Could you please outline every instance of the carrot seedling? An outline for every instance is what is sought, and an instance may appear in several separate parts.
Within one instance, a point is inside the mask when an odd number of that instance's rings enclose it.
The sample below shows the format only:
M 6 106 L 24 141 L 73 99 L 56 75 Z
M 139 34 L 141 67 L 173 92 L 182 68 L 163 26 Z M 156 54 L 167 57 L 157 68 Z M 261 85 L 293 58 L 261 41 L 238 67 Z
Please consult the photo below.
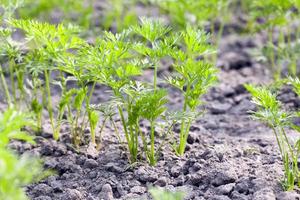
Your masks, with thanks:
M 287 112 L 283 110 L 280 102 L 276 98 L 276 94 L 265 87 L 257 87 L 250 85 L 245 85 L 246 89 L 249 91 L 252 96 L 252 102 L 257 105 L 258 109 L 257 111 L 251 111 L 253 118 L 257 120 L 261 121 L 269 126 L 272 130 L 275 136 L 283 162 L 285 176 L 283 182 L 283 187 L 287 190 L 291 190 L 294 188 L 294 184 L 299 181 L 300 176 L 298 167 L 299 145 L 299 140 L 294 144 L 291 143 L 289 138 L 286 132 L 286 127 L 295 128 L 296 126 L 292 124 L 291 119 L 296 115 L 291 112 Z M 293 82 L 294 85 L 298 83 Z
M 197 112 L 197 109 L 202 103 L 200 99 L 201 96 L 206 93 L 210 86 L 214 84 L 216 80 L 216 70 L 213 65 L 209 63 L 202 60 L 197 60 L 198 57 L 208 55 L 214 53 L 214 51 L 208 43 L 208 36 L 204 32 L 187 27 L 186 31 L 182 32 L 182 38 L 184 45 L 184 51 L 178 48 L 174 48 L 170 55 L 175 59 L 174 67 L 176 74 L 172 76 L 167 77 L 167 82 L 173 86 L 181 91 L 184 97 L 184 101 L 182 111 L 182 113 L 193 113 Z M 175 146 L 175 150 L 178 155 L 182 155 L 184 154 L 188 136 L 190 127 L 193 120 L 191 118 L 187 120 L 182 120 L 180 132 L 179 143 Z

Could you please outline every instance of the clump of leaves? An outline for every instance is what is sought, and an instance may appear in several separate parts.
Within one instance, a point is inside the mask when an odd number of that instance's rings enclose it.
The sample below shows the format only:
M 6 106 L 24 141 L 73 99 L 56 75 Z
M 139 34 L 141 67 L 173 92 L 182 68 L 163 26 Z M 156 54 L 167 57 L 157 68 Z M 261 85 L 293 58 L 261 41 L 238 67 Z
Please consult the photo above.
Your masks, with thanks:
M 38 178 L 43 176 L 42 169 L 42 165 L 40 160 L 32 158 L 27 155 L 17 156 L 12 150 L 8 149 L 8 144 L 10 140 L 15 139 L 22 140 L 34 144 L 33 137 L 30 136 L 25 132 L 21 130 L 26 126 L 32 126 L 33 122 L 31 119 L 29 114 L 16 111 L 12 108 L 10 108 L 3 113 L 0 113 L 0 198 L 2 199 L 13 200 L 17 199 L 19 200 L 28 199 L 23 188 L 25 186 L 31 183 Z
M 137 136 L 141 134 L 144 146 L 144 150 L 146 155 L 147 160 L 149 161 L 150 165 L 155 165 L 157 160 L 157 153 L 158 153 L 155 149 L 155 132 L 156 122 L 159 117 L 164 113 L 166 109 L 165 104 L 168 102 L 166 98 L 166 91 L 161 89 L 157 90 L 146 90 L 144 89 L 138 93 L 131 88 L 125 92 L 129 95 L 134 95 L 135 100 L 130 103 L 134 103 L 128 113 L 130 118 L 128 119 L 129 125 L 129 134 L 131 138 L 130 141 L 134 141 L 137 146 L 138 145 Z M 139 121 L 142 119 L 148 120 L 150 124 L 150 149 L 148 149 L 148 141 L 141 131 L 139 125 Z M 139 132 L 132 134 L 130 126 L 133 126 Z M 136 146 L 134 146 L 134 151 Z M 135 139 L 133 135 L 135 135 Z M 138 152 L 133 152 L 136 153 Z
M 139 138 L 142 138 L 146 157 L 153 166 L 156 162 L 156 153 L 154 149 L 154 136 L 155 122 L 165 110 L 164 105 L 166 102 L 165 98 L 166 92 L 158 88 L 154 89 L 150 84 L 135 80 L 134 77 L 139 76 L 143 73 L 143 68 L 146 68 L 147 62 L 144 63 L 135 59 L 139 55 L 134 50 L 131 42 L 128 37 L 129 31 L 125 31 L 119 34 L 114 34 L 106 32 L 104 38 L 97 41 L 96 45 L 90 46 L 83 50 L 86 58 L 82 60 L 85 66 L 89 66 L 87 69 L 89 73 L 93 75 L 92 79 L 111 88 L 114 96 L 110 105 L 114 105 L 120 117 L 123 129 L 130 154 L 130 158 L 131 162 L 136 162 L 139 154 Z M 141 119 L 146 119 L 151 123 L 150 150 L 148 150 L 148 143 L 146 138 L 142 132 L 139 124 Z M 111 116 L 109 120 L 113 120 Z
M 172 118 L 170 117 L 164 117 L 167 110 L 167 93 L 164 89 L 160 88 L 160 81 L 158 75 L 158 70 L 161 64 L 161 60 L 167 57 L 173 58 L 176 62 L 173 67 L 178 71 L 178 76 L 171 78 L 176 87 L 183 91 L 186 101 L 183 109 L 184 115 L 179 115 L 186 119 L 186 116 L 190 116 L 189 120 L 182 120 L 181 146 L 177 148 L 178 154 L 183 155 L 187 138 L 192 120 L 192 115 L 185 114 L 189 112 L 196 113 L 196 109 L 200 104 L 199 97 L 206 92 L 209 87 L 216 79 L 213 66 L 203 61 L 197 61 L 197 57 L 207 55 L 213 52 L 209 44 L 207 43 L 208 37 L 205 33 L 189 28 L 181 33 L 175 34 L 170 33 L 170 27 L 164 25 L 163 21 L 142 18 L 140 25 L 132 26 L 130 30 L 126 30 L 118 34 L 114 34 L 106 32 L 103 38 L 98 40 L 95 45 L 87 47 L 81 51 L 85 56 L 81 61 L 86 68 L 88 74 L 92 74 L 91 79 L 101 84 L 107 85 L 111 89 L 114 96 L 111 105 L 115 105 L 122 123 L 123 130 L 130 155 L 131 162 L 136 162 L 140 154 L 139 146 L 143 146 L 144 155 L 151 165 L 155 165 L 157 158 L 159 148 L 155 148 L 155 133 L 158 121 Z M 153 82 L 145 82 L 137 81 L 136 77 L 142 75 L 145 69 L 154 67 Z M 143 120 L 149 121 L 150 127 L 149 140 L 147 135 L 141 130 L 140 123 Z M 133 35 L 135 42 L 132 42 L 130 34 Z M 168 127 L 166 133 L 171 132 Z M 182 40 L 185 46 L 181 44 Z
M 299 130 L 297 126 L 292 123 L 292 118 L 296 116 L 294 112 L 288 112 L 283 109 L 280 102 L 276 98 L 276 93 L 270 90 L 263 86 L 259 87 L 251 85 L 245 85 L 246 89 L 249 91 L 252 96 L 252 102 L 257 105 L 258 109 L 257 111 L 251 111 L 253 118 L 261 121 L 266 124 L 272 129 L 274 134 L 281 154 L 284 167 L 285 176 L 283 182 L 283 187 L 287 190 L 293 190 L 295 182 L 299 184 L 299 180 L 300 176 L 298 166 L 298 159 L 300 151 L 300 139 L 295 143 L 290 142 L 290 138 L 288 136 L 286 132 L 286 128 L 293 128 Z M 299 89 L 300 83 L 298 79 L 291 79 L 291 83 L 293 84 L 296 91 L 300 93 Z
M 216 80 L 214 67 L 202 59 L 214 52 L 209 43 L 209 36 L 203 32 L 188 27 L 184 32 L 172 33 L 170 27 L 165 25 L 162 20 L 157 20 L 142 18 L 141 23 L 119 33 L 104 32 L 93 45 L 84 42 L 77 36 L 78 28 L 73 26 L 60 25 L 53 25 L 30 20 L 8 20 L 9 32 L 3 40 L 14 49 L 15 45 L 10 38 L 14 28 L 21 29 L 25 34 L 26 54 L 24 48 L 19 48 L 16 55 L 11 56 L 11 61 L 16 61 L 17 55 L 21 56 L 20 62 L 14 62 L 8 71 L 14 86 L 16 76 L 20 87 L 9 89 L 5 83 L 3 89 L 8 94 L 7 101 L 22 99 L 27 103 L 29 108 L 35 113 L 38 127 L 42 128 L 42 112 L 45 107 L 48 112 L 54 139 L 59 139 L 60 128 L 62 123 L 70 123 L 73 142 L 77 147 L 81 144 L 84 131 L 89 124 L 91 135 L 91 143 L 95 146 L 100 146 L 101 138 L 97 140 L 97 134 L 101 137 L 105 125 L 109 120 L 113 127 L 119 140 L 122 142 L 114 117 L 118 113 L 130 155 L 130 161 L 133 163 L 143 156 L 151 165 L 155 165 L 162 145 L 156 142 L 158 128 L 162 122 L 169 120 L 159 136 L 170 134 L 173 126 L 177 123 L 181 123 L 181 130 L 178 146 L 174 145 L 177 155 L 183 155 L 191 123 L 199 114 L 197 109 L 202 103 L 199 99 Z M 167 112 L 167 91 L 160 86 L 163 82 L 157 74 L 163 59 L 172 61 L 176 74 L 167 78 L 168 82 L 182 92 L 185 99 L 181 114 L 176 115 L 176 117 L 166 116 L 173 112 Z M 104 85 L 110 88 L 113 96 L 108 104 L 100 105 L 92 105 L 91 100 L 96 84 Z M 143 75 L 146 69 L 153 69 L 153 81 L 139 81 L 137 77 Z M 60 90 L 60 97 L 56 107 L 52 100 L 52 85 L 58 86 Z M 139 124 L 143 121 L 149 124 L 149 132 L 144 132 Z M 70 88 L 69 82 L 76 83 L 76 86 Z M 10 58 L 8 52 L 4 51 L 3 55 Z M 103 116 L 102 125 L 98 123 Z M 2 78 L 4 70 L 0 70 Z M 14 98 L 9 98 L 12 92 Z
M 7 28 L 3 29 L 0 36 L 3 45 L 0 49 L 3 57 L 9 59 L 8 68 L 6 69 L 7 63 L 2 64 L 0 70 L 1 81 L 7 98 L 7 102 L 11 105 L 12 101 L 20 106 L 24 106 L 24 103 L 35 113 L 38 130 L 42 132 L 42 125 L 43 117 L 42 113 L 45 108 L 48 112 L 49 117 L 54 139 L 59 140 L 61 123 L 69 123 L 71 126 L 71 131 L 73 142 L 77 147 L 80 144 L 83 137 L 83 132 L 89 123 L 92 136 L 92 143 L 95 143 L 95 130 L 98 120 L 96 113 L 90 109 L 90 102 L 96 82 L 89 88 L 91 74 L 86 73 L 88 67 L 82 61 L 86 55 L 81 54 L 87 44 L 76 35 L 79 31 L 78 27 L 70 25 L 54 25 L 31 20 L 21 20 L 9 19 Z M 11 35 L 17 27 L 25 33 L 25 41 L 20 44 L 11 39 Z M 52 95 L 52 89 L 54 86 L 60 88 L 60 97 L 56 107 Z M 74 82 L 78 85 L 71 89 L 68 86 L 70 82 Z M 5 73 L 9 73 L 10 77 L 8 84 L 5 78 Z M 16 78 L 18 83 L 15 87 Z M 11 84 L 11 89 L 7 86 Z
M 7 103 L 10 104 L 14 103 L 16 105 L 18 104 L 17 100 L 18 96 L 18 89 L 20 98 L 21 100 L 24 96 L 25 91 L 22 80 L 24 77 L 24 68 L 17 64 L 21 63 L 23 58 L 21 48 L 22 50 L 23 43 L 12 40 L 13 29 L 6 24 L 7 27 L 4 28 L 0 27 L 0 55 L 1 61 L 0 65 L 1 84 L 5 93 Z M 5 74 L 9 74 L 9 81 L 12 82 L 8 84 L 5 78 Z M 9 92 L 9 85 L 11 85 L 11 89 Z M 8 20 L 10 19 L 5 19 Z
M 53 103 L 52 104 L 51 83 L 52 83 L 51 76 L 52 72 L 56 70 L 60 63 L 58 60 L 62 55 L 66 55 L 68 50 L 77 48 L 82 42 L 79 38 L 74 35 L 79 32 L 77 27 L 60 25 L 57 26 L 30 20 L 10 20 L 9 23 L 12 27 L 18 28 L 25 32 L 27 47 L 28 45 L 30 49 L 23 59 L 23 63 L 16 65 L 22 68 L 23 73 L 20 80 L 20 85 L 24 87 L 24 82 L 26 77 L 32 91 L 27 89 L 26 90 L 29 94 L 30 98 L 30 104 L 37 117 L 39 126 L 41 123 L 41 117 L 42 107 L 46 107 L 48 112 L 53 132 L 53 137 L 58 140 L 59 136 L 59 128 L 60 121 L 55 119 Z M 66 91 L 65 86 L 66 88 L 63 71 L 60 75 L 61 82 L 63 87 L 62 91 Z M 11 76 L 15 75 L 14 67 L 10 72 Z M 38 100 L 42 97 L 46 97 L 42 102 Z M 14 84 L 14 78 L 10 81 Z M 58 116 L 60 119 L 61 113 Z M 25 90 L 23 87 L 22 90 Z

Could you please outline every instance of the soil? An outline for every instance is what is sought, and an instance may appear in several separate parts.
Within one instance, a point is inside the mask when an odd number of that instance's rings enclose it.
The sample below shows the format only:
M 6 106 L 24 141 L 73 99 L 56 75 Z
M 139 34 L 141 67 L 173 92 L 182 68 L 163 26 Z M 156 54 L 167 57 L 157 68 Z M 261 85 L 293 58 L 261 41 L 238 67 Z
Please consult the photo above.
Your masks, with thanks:
M 27 193 L 32 200 L 76 200 L 151 199 L 147 189 L 152 186 L 158 186 L 173 191 L 184 191 L 187 195 L 185 199 L 190 200 L 276 200 L 292 200 L 300 199 L 299 191 L 284 192 L 280 182 L 283 177 L 283 168 L 277 145 L 270 129 L 259 122 L 251 120 L 248 110 L 255 110 L 255 106 L 250 101 L 250 97 L 243 86 L 244 83 L 268 83 L 271 79 L 267 67 L 257 62 L 249 53 L 265 40 L 263 33 L 249 37 L 232 34 L 226 34 L 221 42 L 218 63 L 220 67 L 219 76 L 219 83 L 204 97 L 206 113 L 192 125 L 185 156 L 181 157 L 176 156 L 169 147 L 165 146 L 157 165 L 152 167 L 145 163 L 139 163 L 133 166 L 129 164 L 124 146 L 118 143 L 111 127 L 106 126 L 102 148 L 97 152 L 86 150 L 77 150 L 72 147 L 68 133 L 68 127 L 63 128 L 62 139 L 59 143 L 51 139 L 51 135 L 47 132 L 49 124 L 45 123 L 44 128 L 45 132 L 37 138 L 37 146 L 15 141 L 9 145 L 21 153 L 31 153 L 44 159 L 45 168 L 55 170 L 56 174 L 26 188 Z M 288 88 L 282 92 L 281 99 L 292 107 L 296 108 L 300 105 L 299 101 Z M 170 98 L 172 109 L 178 109 L 182 98 L 178 92 L 170 88 L 172 92 Z M 98 87 L 93 98 L 95 102 L 106 99 L 103 87 Z M 166 66 L 161 69 L 161 74 L 171 69 Z M 296 134 L 288 131 L 292 137 Z

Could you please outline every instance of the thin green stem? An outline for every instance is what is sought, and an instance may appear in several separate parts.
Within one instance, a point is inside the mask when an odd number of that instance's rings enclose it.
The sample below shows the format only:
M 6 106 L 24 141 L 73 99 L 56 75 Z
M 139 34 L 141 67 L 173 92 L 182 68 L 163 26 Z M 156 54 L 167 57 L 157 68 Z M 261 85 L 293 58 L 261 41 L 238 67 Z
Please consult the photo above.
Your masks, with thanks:
M 65 109 L 61 109 L 63 110 L 59 110 L 57 118 L 56 132 L 60 132 L 61 126 L 62 121 Z M 63 72 L 64 71 L 59 71 L 60 78 L 62 85 L 61 83 L 62 88 L 61 95 L 63 97 L 67 90 L 67 88 L 65 78 Z
M 154 93 L 156 91 L 157 87 L 157 80 L 158 66 L 157 67 L 158 63 L 155 59 L 154 66 L 154 76 L 153 81 Z
M 165 134 L 165 135 L 169 135 L 170 134 L 172 129 L 175 124 L 175 122 L 172 122 L 172 123 L 167 130 Z M 162 148 L 165 144 L 167 141 L 166 139 L 162 141 L 162 142 L 157 149 L 158 152 L 160 152 Z M 174 136 L 172 133 L 171 140 L 174 140 Z
M 42 129 L 42 111 L 38 113 L 37 113 L 36 117 L 37 115 L 37 128 L 39 133 L 41 133 Z
M 134 139 L 135 137 L 135 144 L 134 153 L 135 151 L 134 157 L 135 162 L 137 160 L 138 150 L 138 136 L 139 130 L 140 132 L 139 126 L 135 126 Z
M 191 124 L 191 120 L 189 120 L 186 127 L 185 131 L 184 140 L 186 142 L 188 137 Z M 185 150 L 185 147 L 184 148 Z M 183 153 L 184 153 L 184 152 L 183 151 Z
M 277 143 L 279 147 L 280 153 L 283 159 L 283 150 L 281 146 L 281 143 L 279 139 L 278 134 L 275 128 L 276 127 L 271 126 L 272 129 L 274 133 Z
M 181 156 L 183 155 L 185 150 L 186 145 L 186 141 L 187 142 L 185 138 L 187 138 L 186 134 L 187 135 L 189 131 L 189 130 L 186 129 L 186 122 L 184 119 L 181 124 L 180 135 L 179 145 L 177 149 L 177 154 Z M 184 113 L 186 113 L 187 109 L 187 103 L 188 99 L 186 94 L 184 101 L 183 112 Z M 186 91 L 187 94 L 190 90 L 190 85 L 188 85 Z M 187 133 L 185 132 L 188 131 Z
M 41 105 L 40 104 L 38 100 L 38 90 L 37 92 L 38 87 L 36 81 L 37 83 L 37 78 L 35 77 L 33 77 L 33 95 L 34 99 L 31 101 L 36 101 L 39 105 L 37 105 L 41 107 L 36 111 L 37 123 L 38 132 L 41 132 L 42 130 L 42 119 L 43 105 Z M 44 92 L 44 89 L 43 88 L 39 88 L 41 89 L 42 96 Z
M 131 144 L 130 145 L 131 158 L 133 162 L 136 161 L 135 151 L 136 147 L 135 142 L 136 144 L 135 137 L 133 127 L 132 125 L 129 125 L 129 129 L 130 139 L 131 143 L 130 141 Z
M 12 103 L 10 95 L 7 84 L 5 78 L 3 71 L 2 65 L 0 65 L 0 72 L 1 80 L 3 87 L 6 97 L 7 103 L 10 105 L 12 105 Z
M 102 135 L 106 122 L 108 118 L 109 117 L 105 117 L 100 129 L 99 134 L 100 139 L 98 144 L 96 143 L 96 139 L 95 134 L 92 134 L 92 143 L 97 144 L 98 147 L 102 142 Z
M 157 58 L 153 58 L 153 57 L 151 58 L 154 64 L 154 72 L 153 83 L 154 91 L 156 91 L 157 87 L 157 80 L 158 66 L 158 62 Z M 155 41 L 151 42 L 151 46 L 154 47 L 154 42 Z
M 110 119 L 110 120 L 113 127 L 115 131 L 115 132 L 120 144 L 122 144 L 123 143 L 121 139 L 119 131 L 113 119 L 112 118 L 111 116 Z
M 79 120 L 81 113 L 81 109 L 77 110 L 77 111 L 75 119 L 75 128 L 77 129 L 79 126 Z
M 141 137 L 142 139 L 144 151 L 145 156 L 148 160 L 148 146 L 146 138 L 144 134 L 145 133 L 140 132 Z
M 288 48 L 291 48 L 291 41 L 292 43 L 291 39 L 292 41 L 291 35 L 291 31 L 289 25 L 287 28 L 287 40 Z
M 218 56 L 218 52 L 221 39 L 223 35 L 225 23 L 224 24 L 223 20 L 220 20 L 220 25 L 217 35 L 216 39 L 215 44 L 217 51 L 214 55 L 213 53 L 213 64 L 215 65 L 217 64 Z M 226 6 L 226 9 L 222 12 L 227 13 L 227 7 L 229 6 Z
M 129 136 L 126 123 L 122 108 L 118 105 L 117 107 L 118 107 L 119 114 L 120 116 L 124 131 L 126 139 L 129 145 L 130 141 Z
M 23 71 L 19 69 L 16 74 L 17 78 L 17 82 L 18 88 L 20 92 L 20 96 L 19 100 L 20 104 L 25 102 L 25 97 L 24 82 L 24 73 Z
M 87 98 L 85 98 L 86 100 L 86 108 L 87 112 L 85 112 L 83 119 L 83 124 L 85 124 L 86 116 L 86 115 L 90 110 L 90 101 L 94 92 L 95 87 L 96 83 L 97 82 L 94 82 L 89 93 L 89 95 L 87 91 L 84 92 L 87 94 Z
M 94 131 L 95 132 L 93 125 L 92 125 L 89 113 L 91 112 L 90 107 L 90 101 L 91 99 L 95 88 L 96 82 L 94 82 L 91 88 L 90 93 L 89 93 L 87 98 L 86 99 L 86 111 L 83 117 L 83 123 L 86 124 L 85 122 L 86 116 L 86 112 L 88 115 L 88 119 L 90 122 L 91 136 L 93 145 L 94 144 L 96 144 L 95 135 Z M 87 92 L 86 93 L 87 95 Z
M 128 145 L 128 147 L 130 154 L 130 159 L 132 163 L 136 162 L 137 158 L 137 149 L 138 147 L 136 143 L 137 143 L 137 138 L 134 136 L 132 124 L 130 127 L 129 125 L 129 133 L 128 131 L 125 119 L 122 108 L 118 105 L 118 109 L 121 120 L 123 127 L 125 135 L 126 140 Z
M 44 70 L 45 78 L 45 83 L 47 95 L 48 96 L 47 99 L 47 108 L 49 115 L 51 125 L 53 132 L 53 138 L 56 140 L 60 139 L 59 138 L 59 132 L 57 132 L 55 127 L 53 113 L 52 99 L 50 85 L 50 75 L 47 70 Z
M 9 65 L 10 77 L 11 84 L 12 88 L 11 87 L 12 91 L 12 94 L 14 101 L 15 106 L 17 102 L 16 89 L 14 77 L 14 71 L 15 63 L 13 59 L 10 59 Z
M 272 47 L 270 58 L 272 73 L 273 71 L 275 80 L 279 80 L 280 78 L 280 73 L 278 69 L 276 69 L 275 56 L 275 48 L 273 46 L 274 46 L 273 39 L 273 27 L 272 27 L 268 29 L 268 38 L 269 42 L 272 46 Z
M 73 143 L 76 145 L 74 146 L 79 146 L 80 142 L 80 136 L 82 133 L 82 129 L 79 130 L 79 120 L 81 113 L 81 109 L 79 109 L 79 111 L 78 109 L 75 117 L 75 121 L 74 119 L 75 123 L 73 125 Z
M 294 157 L 294 152 L 292 147 L 290 143 L 289 142 L 288 138 L 285 131 L 283 127 L 281 127 L 281 131 L 283 135 L 289 150 L 292 157 Z
M 43 109 L 42 105 L 39 104 L 37 90 L 38 86 L 37 88 L 37 80 L 34 76 L 32 79 L 33 89 L 33 96 L 32 94 L 33 98 L 31 100 L 31 105 L 30 109 L 33 109 L 36 116 L 37 124 L 37 132 L 40 133 L 42 132 L 42 113 Z M 34 105 L 35 103 L 34 108 L 32 107 L 34 102 Z
M 151 139 L 150 137 L 151 141 L 151 146 L 149 159 L 150 161 L 150 165 L 153 166 L 156 164 L 155 151 L 154 147 L 155 141 L 154 142 L 155 138 L 155 123 L 153 119 L 150 123 L 151 129 L 151 137 L 150 135 Z
M 289 66 L 290 69 L 289 70 L 291 74 L 292 75 L 296 77 L 297 75 L 297 60 L 295 56 L 296 55 L 291 55 L 290 58 L 291 62 Z M 292 47 L 292 35 L 290 27 L 288 25 L 287 30 L 287 37 L 288 45 L 288 49 L 291 49 Z M 297 36 L 297 33 L 296 34 Z

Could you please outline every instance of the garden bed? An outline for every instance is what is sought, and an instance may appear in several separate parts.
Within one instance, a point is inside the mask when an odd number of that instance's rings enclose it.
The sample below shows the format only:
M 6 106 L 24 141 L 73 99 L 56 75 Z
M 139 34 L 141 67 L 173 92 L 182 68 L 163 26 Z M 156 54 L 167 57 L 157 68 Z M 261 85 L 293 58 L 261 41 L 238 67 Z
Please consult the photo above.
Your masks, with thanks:
M 186 199 L 238 199 L 284 199 L 288 200 L 300 198 L 296 192 L 284 192 L 280 184 L 280 180 L 283 175 L 281 158 L 273 135 L 269 129 L 260 123 L 250 119 L 249 110 L 255 110 L 255 106 L 250 101 L 250 96 L 243 87 L 243 83 L 262 83 L 270 81 L 265 67 L 247 57 L 246 60 L 240 61 L 246 51 L 253 47 L 246 44 L 251 42 L 249 38 L 245 38 L 228 36 L 228 43 L 222 44 L 220 58 L 219 62 L 226 64 L 230 69 L 221 69 L 219 73 L 219 85 L 211 89 L 205 97 L 207 104 L 205 114 L 190 128 L 191 132 L 188 141 L 187 151 L 185 157 L 177 157 L 167 145 L 156 166 L 152 167 L 145 163 L 138 163 L 132 166 L 128 162 L 125 146 L 118 143 L 111 127 L 107 126 L 104 132 L 104 140 L 99 152 L 91 151 L 85 149 L 75 150 L 70 143 L 68 127 L 63 127 L 63 141 L 57 142 L 51 139 L 50 124 L 44 124 L 44 133 L 37 138 L 38 144 L 33 146 L 19 142 L 12 142 L 11 146 L 21 152 L 27 152 L 42 156 L 45 162 L 45 168 L 53 169 L 58 173 L 38 183 L 27 186 L 27 192 L 32 199 L 42 200 L 59 199 L 63 200 L 68 199 L 76 200 L 85 199 L 151 199 L 147 191 L 150 186 L 159 186 L 172 191 L 184 191 L 187 195 Z M 299 101 L 289 90 L 283 94 L 285 100 L 295 107 L 299 106 Z M 171 97 L 171 104 L 175 109 L 181 100 L 180 95 L 174 91 Z M 104 98 L 105 88 L 97 88 L 93 100 L 98 101 Z M 225 60 L 228 55 L 234 55 Z M 244 63 L 251 63 L 245 67 Z
M 218 23 L 212 25 L 215 34 L 222 30 L 223 34 L 218 45 L 217 66 L 217 81 L 202 98 L 204 104 L 199 107 L 205 112 L 191 124 L 176 123 L 172 129 L 178 141 L 182 126 L 190 127 L 184 155 L 179 156 L 180 150 L 171 146 L 174 139 L 169 134 L 164 135 L 150 125 L 150 120 L 142 115 L 137 121 L 138 131 L 138 152 L 135 160 L 125 141 L 129 142 L 123 131 L 133 127 L 124 128 L 125 121 L 117 114 L 112 115 L 113 123 L 104 123 L 99 135 L 94 136 L 90 127 L 77 122 L 82 121 L 87 123 L 92 121 L 87 114 L 94 104 L 106 103 L 115 96 L 117 105 L 119 98 L 130 94 L 120 92 L 119 96 L 113 93 L 114 88 L 106 82 L 87 78 L 80 82 L 81 75 L 87 72 L 95 72 L 86 67 L 76 78 L 76 64 L 73 71 L 68 68 L 60 69 L 60 63 L 74 65 L 66 59 L 68 55 L 81 65 L 94 65 L 87 59 L 81 63 L 71 51 L 77 48 L 88 56 L 107 55 L 97 50 L 106 45 L 104 49 L 113 43 L 118 44 L 109 33 L 98 41 L 92 33 L 84 32 L 84 42 L 71 34 L 66 36 L 66 45 L 62 48 L 54 36 L 53 40 L 63 55 L 52 60 L 49 52 L 49 60 L 37 57 L 37 63 L 41 60 L 47 64 L 57 62 L 49 75 L 47 69 L 35 77 L 30 73 L 27 77 L 45 80 L 47 88 L 47 77 L 53 80 L 74 75 L 63 89 L 69 90 L 80 88 L 84 95 L 78 107 L 69 112 L 66 105 L 76 102 L 79 92 L 70 93 L 71 100 L 75 95 L 74 102 L 69 101 L 58 115 L 58 135 L 53 134 L 54 123 L 50 121 L 48 109 L 57 114 L 56 108 L 61 105 L 62 90 L 57 83 L 49 86 L 48 99 L 40 94 L 35 96 L 46 100 L 37 99 L 37 105 L 31 104 L 34 109 L 41 105 L 40 111 L 44 120 L 39 135 L 29 128 L 30 135 L 35 135 L 36 144 L 31 144 L 20 141 L 11 141 L 8 146 L 22 155 L 26 154 L 42 158 L 44 168 L 52 171 L 51 175 L 25 187 L 26 193 L 31 200 L 125 200 L 129 199 L 144 200 L 152 199 L 149 189 L 154 187 L 173 192 L 184 192 L 186 200 L 293 200 L 300 199 L 300 192 L 297 187 L 290 191 L 285 191 L 282 182 L 285 173 L 282 158 L 272 129 L 251 118 L 251 111 L 257 111 L 257 107 L 251 100 L 251 96 L 243 84 L 272 84 L 274 74 L 267 65 L 258 61 L 255 51 L 269 42 L 266 30 L 250 35 L 237 34 L 245 29 L 246 24 L 243 13 L 238 9 L 235 17 L 223 27 Z M 129 39 L 125 36 L 124 42 L 141 42 L 140 46 L 135 46 L 127 52 L 130 56 L 124 58 L 120 56 L 120 66 L 125 63 L 132 68 L 134 61 L 133 57 L 155 60 L 149 69 L 142 68 L 141 76 L 134 71 L 144 60 L 139 60 L 127 77 L 117 77 L 115 83 L 126 78 L 124 85 L 140 81 L 156 92 L 157 88 L 166 90 L 167 108 L 172 111 L 181 111 L 185 100 L 182 94 L 187 91 L 186 84 L 179 90 L 162 80 L 174 73 L 176 63 L 169 63 L 171 59 L 187 64 L 169 52 L 163 53 L 172 58 L 164 59 L 155 48 L 165 42 L 172 43 L 171 47 L 186 54 L 184 58 L 196 64 L 201 59 L 211 59 L 210 54 L 192 55 L 187 42 L 182 44 L 168 35 L 171 31 L 164 27 L 167 31 L 153 41 L 141 33 L 144 27 L 134 26 L 131 30 L 135 35 Z M 289 109 L 296 110 L 300 108 L 300 99 L 289 85 L 279 91 L 278 99 Z M 159 15 L 160 10 L 140 3 L 132 9 L 139 15 Z M 151 142 L 144 144 L 141 138 L 152 134 L 152 130 L 155 135 L 155 147 L 159 155 L 152 160 L 147 148 L 152 146 Z M 104 22 L 100 20 L 98 14 L 105 16 L 104 10 L 107 5 L 102 1 L 95 1 L 96 19 L 91 26 L 96 26 Z M 126 27 L 125 21 L 121 29 L 120 15 L 117 21 L 106 28 L 115 32 Z M 5 110 L 7 106 L 5 93 L 0 93 L 0 110 Z M 287 129 L 290 141 L 299 138 L 296 131 Z M 10 23 L 26 32 L 23 23 L 16 20 Z M 84 129 L 78 141 L 74 142 L 74 133 L 80 132 L 83 125 Z M 50 16 L 50 22 L 59 23 L 61 16 Z M 202 45 L 210 52 L 210 43 L 203 38 Z M 17 41 L 24 40 L 24 35 L 18 33 L 14 36 Z M 17 80 L 19 76 L 5 78 L 10 88 L 11 79 Z M 36 48 L 22 54 L 37 50 L 42 52 L 47 45 Z M 154 78 L 158 63 L 162 63 L 157 72 L 157 85 Z M 171 26 L 173 22 L 164 13 L 163 17 Z M 156 126 L 164 116 L 152 121 Z M 59 31 L 56 26 L 50 26 L 49 30 Z M 188 29 L 180 32 L 181 36 L 188 32 Z M 74 39 L 74 44 L 68 43 L 70 38 Z M 120 131 L 122 144 L 116 130 Z M 280 35 L 279 31 L 275 30 L 274 35 Z M 60 121 L 73 118 L 66 123 Z M 121 86 L 118 91 L 126 91 Z M 63 33 L 57 37 L 65 38 Z M 104 121 L 100 116 L 99 124 Z M 32 56 L 33 65 L 36 57 Z M 73 29 L 65 29 L 72 33 Z M 124 105 L 124 113 L 128 111 Z M 299 124 L 297 116 L 295 124 Z M 90 99 L 85 97 L 92 94 Z M 44 84 L 38 85 L 42 89 Z M 157 149 L 162 144 L 162 149 Z M 146 147 L 147 151 L 141 152 Z

